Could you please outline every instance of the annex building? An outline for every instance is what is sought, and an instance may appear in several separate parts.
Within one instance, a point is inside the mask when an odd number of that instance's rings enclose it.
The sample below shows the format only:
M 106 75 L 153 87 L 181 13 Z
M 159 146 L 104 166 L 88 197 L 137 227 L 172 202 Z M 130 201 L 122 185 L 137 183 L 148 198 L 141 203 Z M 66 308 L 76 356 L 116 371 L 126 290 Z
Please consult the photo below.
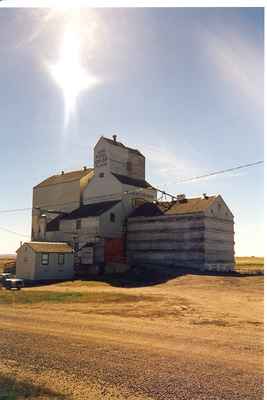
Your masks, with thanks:
M 128 268 L 134 265 L 153 264 L 192 268 L 203 270 L 232 270 L 234 266 L 234 226 L 233 215 L 220 195 L 214 196 L 203 195 L 197 198 L 189 199 L 183 195 L 173 196 L 169 202 L 157 202 L 158 190 L 146 180 L 145 167 L 145 157 L 139 150 L 131 148 L 118 141 L 115 134 L 112 139 L 101 136 L 94 148 L 94 168 L 84 167 L 79 171 L 65 172 L 47 178 L 33 188 L 32 225 L 32 242 L 53 243 L 65 243 L 73 249 L 76 268 L 84 268 L 95 273 L 106 271 L 108 265 L 116 263 Z

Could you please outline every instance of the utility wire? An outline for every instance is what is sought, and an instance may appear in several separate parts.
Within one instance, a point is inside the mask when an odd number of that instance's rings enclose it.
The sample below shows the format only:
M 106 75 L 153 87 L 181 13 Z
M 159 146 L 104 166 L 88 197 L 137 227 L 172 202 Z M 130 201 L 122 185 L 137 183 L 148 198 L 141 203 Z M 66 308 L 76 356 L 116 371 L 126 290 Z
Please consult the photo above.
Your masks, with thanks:
M 162 190 L 152 187 L 149 187 L 145 188 L 139 188 L 134 190 L 130 190 L 121 192 L 113 193 L 110 195 L 104 195 L 98 196 L 94 198 L 96 201 L 97 197 L 101 198 L 101 199 L 105 197 L 109 198 L 111 195 L 114 196 L 121 195 L 125 194 L 125 195 L 139 192 L 143 192 L 145 190 L 150 190 L 155 189 L 153 190 L 161 191 Z M 46 209 L 50 207 L 56 207 L 73 204 L 73 203 L 77 203 L 77 200 L 74 200 L 74 201 L 52 204 L 41 205 L 40 207 L 36 207 L 34 208 L 39 208 L 42 210 Z M 10 209 L 0 210 L 0 213 L 8 213 L 33 210 L 31 209 L 35 207 L 26 207 L 28 208 L 14 209 Z M 60 212 L 58 211 L 54 209 L 55 213 L 56 213 Z
M 0 213 L 11 213 L 15 212 L 28 211 L 32 209 L 33 208 L 28 207 L 26 208 L 16 209 L 12 209 L 0 210 Z
M 16 235 L 22 237 L 22 236 L 25 237 L 29 238 L 30 236 L 31 235 L 27 235 L 16 232 L 3 227 L 0 227 L 0 230 Z
M 198 176 L 184 179 L 178 181 L 178 183 L 183 183 L 193 181 L 211 176 L 230 172 L 236 170 L 244 168 L 246 168 L 265 163 L 263 162 L 265 161 L 261 160 L 253 163 L 245 164 L 235 167 L 227 169 L 221 170 Z M 136 189 L 132 191 L 126 191 L 122 192 L 114 193 L 111 195 L 129 194 L 139 192 L 137 191 L 150 190 L 156 190 L 161 193 L 163 198 L 163 194 L 173 198 L 176 198 L 176 196 L 170 194 L 158 188 L 154 187 L 147 187 L 149 188 Z M 72 204 L 78 202 L 76 201 L 70 201 L 72 202 L 67 202 L 55 204 L 51 204 L 43 205 L 38 208 L 42 209 L 45 209 L 49 207 L 54 207 Z M 0 213 L 11 213 L 16 212 L 27 211 L 32 210 L 32 207 L 28 207 L 28 208 L 0 210 Z M 101 198 L 106 197 L 110 197 L 110 195 L 105 195 L 107 196 L 100 196 Z M 57 213 L 56 209 L 55 211 L 54 209 L 55 213 Z
M 262 160 L 252 163 L 248 164 L 246 164 L 231 168 L 209 173 L 204 175 L 194 177 L 186 179 L 179 180 L 178 183 L 183 183 L 192 181 L 208 177 L 233 171 L 244 168 L 246 168 L 254 166 L 261 164 L 262 164 L 265 162 Z

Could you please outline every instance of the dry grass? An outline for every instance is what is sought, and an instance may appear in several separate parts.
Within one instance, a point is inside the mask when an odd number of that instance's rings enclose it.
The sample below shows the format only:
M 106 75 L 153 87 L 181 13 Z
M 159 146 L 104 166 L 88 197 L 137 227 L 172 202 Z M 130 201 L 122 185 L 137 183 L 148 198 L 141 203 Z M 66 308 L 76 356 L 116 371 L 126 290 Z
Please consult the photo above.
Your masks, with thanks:
M 35 290 L 27 290 L 23 289 L 22 291 L 12 291 L 0 290 L 0 304 L 26 304 L 49 303 L 86 303 L 95 305 L 96 304 L 107 304 L 134 303 L 142 301 L 155 301 L 155 297 L 149 296 L 134 295 L 125 293 L 107 292 L 99 292 L 95 293 L 91 292 L 67 291 L 57 291 Z
M 236 263 L 238 266 L 245 265 L 262 266 L 264 265 L 264 257 L 236 257 Z
M 262 257 L 236 257 L 236 271 L 241 273 L 256 274 L 263 274 L 264 270 L 264 258 Z

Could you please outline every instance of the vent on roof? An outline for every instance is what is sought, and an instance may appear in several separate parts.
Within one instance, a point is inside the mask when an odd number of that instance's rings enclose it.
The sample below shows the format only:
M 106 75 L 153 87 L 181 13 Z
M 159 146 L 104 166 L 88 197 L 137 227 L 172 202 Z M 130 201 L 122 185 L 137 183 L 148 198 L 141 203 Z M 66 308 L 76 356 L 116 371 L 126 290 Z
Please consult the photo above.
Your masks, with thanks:
M 113 137 L 113 140 L 116 144 L 117 140 L 117 135 L 115 134 L 111 137 Z
M 62 170 L 61 173 L 61 175 L 64 175 L 64 170 Z
M 202 194 L 202 199 L 207 199 L 210 197 L 205 193 Z
M 87 169 L 86 165 L 85 167 L 84 165 L 83 170 L 86 171 Z

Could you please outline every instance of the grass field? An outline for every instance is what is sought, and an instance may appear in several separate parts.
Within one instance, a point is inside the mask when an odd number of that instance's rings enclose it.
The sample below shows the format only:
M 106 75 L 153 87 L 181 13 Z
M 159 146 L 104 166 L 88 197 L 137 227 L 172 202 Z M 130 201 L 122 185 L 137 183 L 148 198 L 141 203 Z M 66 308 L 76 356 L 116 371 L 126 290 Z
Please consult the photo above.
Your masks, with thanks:
M 250 274 L 257 273 L 263 273 L 264 269 L 264 258 L 262 257 L 236 257 L 236 271 L 242 273 L 252 273 Z
M 264 258 L 262 257 L 236 257 L 236 268 L 241 271 L 243 270 L 247 270 L 251 271 L 256 270 L 262 270 L 264 267 Z M 6 257 L 0 256 L 0 273 L 2 272 L 6 264 L 11 263 L 15 261 L 15 257 Z
M 17 304 L 60 303 L 87 303 L 95 305 L 95 304 L 130 303 L 141 301 L 156 301 L 155 297 L 149 296 L 134 295 L 125 293 L 115 292 L 110 293 L 102 292 L 96 292 L 98 293 L 90 292 L 68 291 L 37 290 L 24 290 L 20 291 L 12 291 L 1 290 L 0 295 L 0 304 L 13 304 L 15 300 L 16 304 Z

